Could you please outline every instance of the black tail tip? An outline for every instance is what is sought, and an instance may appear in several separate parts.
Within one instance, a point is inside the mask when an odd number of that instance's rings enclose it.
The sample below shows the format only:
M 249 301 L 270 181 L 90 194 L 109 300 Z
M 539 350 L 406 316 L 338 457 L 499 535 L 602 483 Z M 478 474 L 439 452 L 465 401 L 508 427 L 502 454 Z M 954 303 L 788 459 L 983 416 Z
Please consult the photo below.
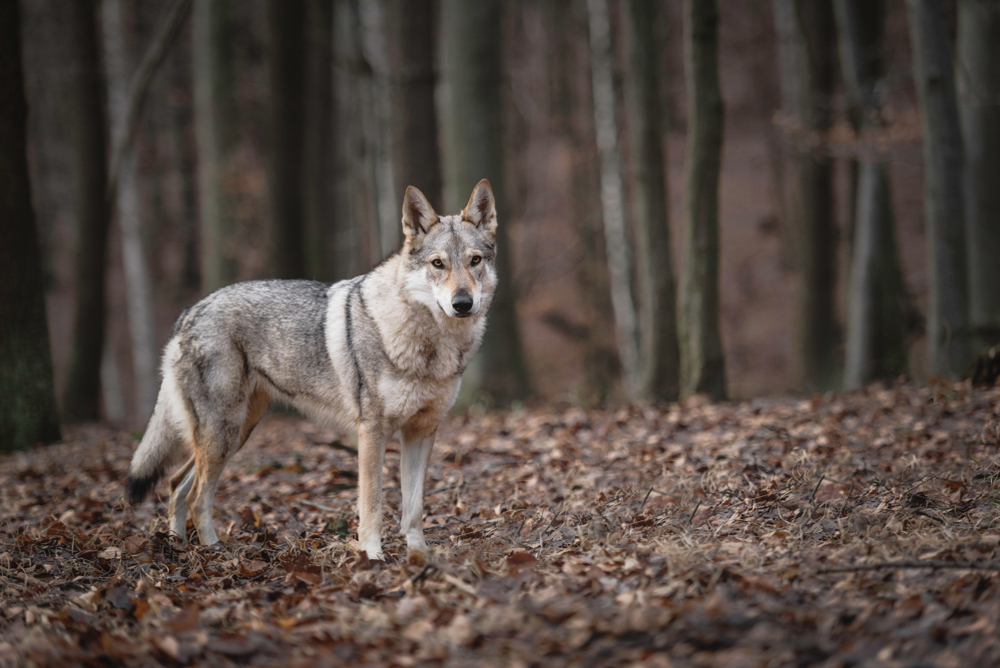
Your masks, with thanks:
M 161 476 L 156 474 L 144 477 L 136 477 L 129 474 L 126 480 L 126 492 L 129 503 L 134 506 L 139 505 L 146 497 L 156 484 Z

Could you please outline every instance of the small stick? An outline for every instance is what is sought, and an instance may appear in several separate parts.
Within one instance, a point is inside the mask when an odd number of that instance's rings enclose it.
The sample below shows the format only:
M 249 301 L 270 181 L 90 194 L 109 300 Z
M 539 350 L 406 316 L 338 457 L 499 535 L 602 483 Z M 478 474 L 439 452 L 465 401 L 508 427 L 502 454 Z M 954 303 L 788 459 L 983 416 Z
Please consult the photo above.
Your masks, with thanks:
M 336 509 L 318 504 L 305 500 L 298 500 L 297 503 L 308 506 L 321 511 L 332 513 L 340 513 L 341 511 Z
M 702 502 L 703 501 L 699 500 L 696 505 L 689 518 L 687 523 L 690 525 L 693 521 L 693 519 L 698 510 L 699 509 Z
M 326 444 L 330 447 L 341 450 L 356 456 L 358 455 L 358 450 L 351 446 L 343 443 L 336 440 Z
M 1000 562 L 994 561 L 973 562 L 967 561 L 941 561 L 929 560 L 925 561 L 909 560 L 900 560 L 885 562 L 876 562 L 865 564 L 857 564 L 845 566 L 833 566 L 816 570 L 818 574 L 856 572 L 869 570 L 892 569 L 920 569 L 924 568 L 935 569 L 958 569 L 979 570 L 1000 571 Z

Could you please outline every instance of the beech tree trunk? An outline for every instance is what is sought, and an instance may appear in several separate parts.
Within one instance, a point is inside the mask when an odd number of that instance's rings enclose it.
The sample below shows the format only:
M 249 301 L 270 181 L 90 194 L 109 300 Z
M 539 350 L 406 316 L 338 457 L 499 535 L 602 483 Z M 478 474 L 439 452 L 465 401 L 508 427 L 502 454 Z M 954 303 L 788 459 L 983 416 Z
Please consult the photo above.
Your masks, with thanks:
M 156 343 L 153 310 L 154 304 L 147 262 L 142 240 L 135 152 L 134 148 L 127 148 L 121 159 L 115 196 L 122 239 L 122 252 L 136 399 L 139 420 L 144 422 L 152 413 L 158 391 L 159 379 L 157 366 L 158 348 Z M 115 145 L 131 130 L 127 125 L 129 93 L 135 61 L 127 45 L 125 8 L 121 0 L 104 0 L 102 16 L 106 59 L 108 108 Z
M 927 328 L 931 371 L 936 374 L 955 375 L 966 370 L 970 356 L 965 221 L 963 188 L 964 174 L 963 143 L 960 129 L 955 84 L 944 10 L 940 0 L 907 0 L 908 15 L 916 81 L 923 125 L 925 214 L 929 250 L 929 277 L 930 299 Z
M 607 0 L 588 0 L 593 100 L 597 145 L 600 158 L 601 185 L 600 190 L 611 294 L 617 341 L 626 397 L 633 400 L 639 397 L 642 385 L 635 300 L 632 289 L 632 261 L 625 221 L 625 206 L 615 106 L 616 95 L 614 90 L 610 19 Z
M 27 158 L 27 109 L 21 59 L 20 16 L 19 1 L 0 2 L 0 127 L 4 128 L 0 135 L 0 451 L 9 451 L 59 440 L 61 436 L 54 389 L 41 257 L 31 197 Z
M 375 206 L 378 225 L 380 260 L 397 251 L 402 243 L 400 219 L 402 192 L 396 192 L 394 153 L 393 79 L 395 74 L 391 69 L 390 48 L 394 48 L 387 38 L 387 24 L 389 20 L 384 0 L 361 0 L 360 7 L 362 53 L 371 76 L 372 116 L 372 133 L 371 138 L 375 164 Z M 408 25 L 407 30 L 414 29 Z
M 69 115 L 73 140 L 73 189 L 77 228 L 77 242 L 73 340 L 63 404 L 64 417 L 68 421 L 91 421 L 99 419 L 100 371 L 105 332 L 105 282 L 109 213 L 105 198 L 107 175 L 106 117 L 102 101 L 104 92 L 99 53 L 99 34 L 94 0 L 66 3 L 72 35 L 73 67 L 73 113 Z
M 333 0 L 308 0 L 306 4 L 305 66 L 304 135 L 307 139 L 303 145 L 303 203 L 304 275 L 312 280 L 333 281 L 336 274 L 328 248 L 331 242 L 334 199 L 331 195 L 333 174 L 333 146 L 332 135 L 333 107 L 332 103 L 333 15 Z
M 972 329 L 974 352 L 978 353 L 1000 342 L 1000 186 L 1000 56 L 1000 0 L 960 0 L 958 18 L 957 60 L 958 102 L 962 120 L 965 152 L 965 207 L 967 236 L 969 292 L 969 316 Z
M 361 45 L 362 28 L 358 0 L 334 0 L 333 60 L 334 142 L 334 224 L 333 245 L 330 251 L 334 261 L 336 279 L 352 277 L 364 272 L 379 261 L 381 255 L 376 207 L 374 144 L 373 140 L 372 73 L 362 54 Z
M 848 313 L 843 386 L 850 390 L 876 379 L 890 380 L 905 372 L 907 367 L 906 324 L 907 299 L 898 256 L 887 158 L 880 153 L 875 135 L 881 120 L 881 101 L 876 94 L 878 81 L 884 76 L 881 52 L 884 47 L 884 4 L 879 0 L 836 0 L 835 5 L 842 67 L 849 108 L 848 116 L 858 136 L 857 179 L 852 185 L 853 229 L 851 236 L 852 250 L 848 294 Z
M 434 93 L 436 80 L 435 63 L 437 51 L 435 5 L 434 0 L 384 0 L 392 70 L 396 82 L 393 107 L 395 118 L 395 188 L 392 194 L 393 202 L 400 201 L 406 187 L 412 185 L 420 189 L 437 211 L 443 211 L 441 162 L 438 140 L 439 135 Z M 394 221 L 398 230 L 398 211 L 394 211 Z
M 300 278 L 306 276 L 305 243 L 303 219 L 303 177 L 305 74 L 305 5 L 301 2 L 286 2 L 282 0 L 267 0 L 267 13 L 270 30 L 269 55 L 270 156 L 268 178 L 272 220 L 272 266 L 277 278 Z
M 563 334 L 581 341 L 583 348 L 583 377 L 576 391 L 576 400 L 583 405 L 602 405 L 617 386 L 620 376 L 620 364 L 614 340 L 614 324 L 606 315 L 611 312 L 609 269 L 604 241 L 603 219 L 601 214 L 599 157 L 597 152 L 593 108 L 591 61 L 588 42 L 588 18 L 585 3 L 574 0 L 554 0 L 548 4 L 548 26 L 555 39 L 552 57 L 554 116 L 555 124 L 570 149 L 573 160 L 570 168 L 569 211 L 579 248 L 575 277 L 580 295 L 580 324 L 561 327 Z
M 830 127 L 833 104 L 835 51 L 832 0 L 774 0 L 773 5 L 780 52 L 783 106 L 786 115 L 792 123 L 791 140 L 794 153 L 795 182 L 788 213 L 797 232 L 801 276 L 799 315 L 799 342 L 805 385 L 810 391 L 830 390 L 837 384 L 839 331 L 834 297 L 836 285 L 836 227 L 834 218 L 833 163 L 823 137 Z
M 680 337 L 681 359 L 681 394 L 686 396 L 704 392 L 714 399 L 724 399 L 726 395 L 725 366 L 720 332 L 718 191 L 723 137 L 723 104 L 719 81 L 718 56 L 718 30 L 719 16 L 716 0 L 684 0 L 684 42 L 685 72 L 688 94 L 688 130 L 685 183 L 684 228 L 687 259 L 681 289 Z
M 499 222 L 497 233 L 497 270 L 501 280 L 491 308 L 489 325 L 480 351 L 466 373 L 463 389 L 465 396 L 503 406 L 530 393 L 529 380 L 522 347 L 515 301 L 516 289 L 511 270 L 510 218 L 504 173 L 502 107 L 503 70 L 502 3 L 498 0 L 444 0 L 442 4 L 443 76 L 445 85 L 444 164 L 446 211 L 456 213 L 466 204 L 475 184 L 482 178 L 489 179 L 495 196 Z
M 640 377 L 640 397 L 656 401 L 673 401 L 679 396 L 679 359 L 676 299 L 668 217 L 664 140 L 665 130 L 659 95 L 659 77 L 654 36 L 655 5 L 645 0 L 628 0 L 628 26 L 629 64 L 625 78 L 631 136 L 630 150 L 635 220 L 635 249 L 639 296 L 640 357 L 642 370 Z
M 229 34 L 229 0 L 195 0 L 192 17 L 193 83 L 196 137 L 198 152 L 198 176 L 201 235 L 201 269 L 202 291 L 208 293 L 232 282 L 236 274 L 236 262 L 228 246 L 235 229 L 233 214 L 233 194 L 226 182 L 235 142 L 236 115 Z

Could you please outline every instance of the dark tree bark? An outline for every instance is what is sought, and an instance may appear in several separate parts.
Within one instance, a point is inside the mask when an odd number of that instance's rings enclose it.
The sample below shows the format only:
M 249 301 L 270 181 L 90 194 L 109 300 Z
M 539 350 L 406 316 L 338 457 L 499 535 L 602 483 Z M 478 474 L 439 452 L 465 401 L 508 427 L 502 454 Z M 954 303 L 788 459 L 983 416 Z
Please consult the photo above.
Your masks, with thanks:
M 645 0 L 629 0 L 627 4 L 629 59 L 625 80 L 631 135 L 630 148 L 635 238 L 635 252 L 638 281 L 641 376 L 639 396 L 653 401 L 673 401 L 679 396 L 679 359 L 676 299 L 668 217 L 664 143 L 665 131 L 659 96 L 659 77 L 654 36 L 656 5 Z
M 333 60 L 334 144 L 334 232 L 329 253 L 334 258 L 335 278 L 350 278 L 366 271 L 381 259 L 376 202 L 375 154 L 373 141 L 372 72 L 363 56 L 361 46 L 361 25 L 358 0 L 334 0 Z
M 0 135 L 0 451 L 7 451 L 59 440 L 61 436 L 55 398 L 39 245 L 31 199 L 27 159 L 27 110 L 21 61 L 20 16 L 18 1 L 0 2 L 0 127 L 4 128 Z
M 687 259 L 681 289 L 681 394 L 686 396 L 696 393 L 705 393 L 716 400 L 726 397 L 725 366 L 720 332 L 718 191 L 722 149 L 724 109 L 719 81 L 718 54 L 718 8 L 715 0 L 684 0 L 684 35 L 685 71 L 688 93 L 688 143 L 686 160 L 684 229 Z
M 268 23 L 270 28 L 269 78 L 270 126 L 269 195 L 272 214 L 272 265 L 277 278 L 299 278 L 307 275 L 304 246 L 302 181 L 304 136 L 305 6 L 302 2 L 286 2 L 282 0 L 267 0 Z
M 94 0 L 82 0 L 66 4 L 70 19 L 75 60 L 73 64 L 73 99 L 74 113 L 69 115 L 72 125 L 73 147 L 73 187 L 77 224 L 77 238 L 74 333 L 63 406 L 66 421 L 99 420 L 100 370 L 105 333 L 105 276 L 109 215 L 105 197 L 107 181 L 106 118 L 102 101 L 104 92 L 99 50 L 99 34 Z
M 959 4 L 957 54 L 958 101 L 963 127 L 966 167 L 965 209 L 968 237 L 969 314 L 976 354 L 1000 342 L 1000 240 L 1000 188 L 997 183 L 1000 179 L 1000 0 L 961 0 Z
M 808 389 L 821 391 L 833 388 L 837 384 L 839 331 L 834 300 L 836 284 L 836 229 L 834 217 L 833 163 L 822 137 L 830 127 L 834 82 L 835 49 L 832 0 L 774 0 L 773 5 L 780 48 L 783 106 L 792 126 L 791 138 L 794 154 L 795 184 L 788 211 L 797 232 L 799 258 L 797 264 L 802 273 L 800 290 L 799 341 L 805 384 Z
M 497 265 L 500 281 L 491 309 L 489 326 L 481 349 L 465 376 L 464 395 L 498 405 L 508 405 L 512 399 L 525 397 L 531 391 L 522 347 L 515 302 L 516 288 L 512 279 L 509 234 L 510 219 L 504 217 L 509 210 L 504 174 L 502 125 L 503 43 L 501 32 L 502 4 L 499 0 L 445 0 L 442 4 L 442 36 L 445 52 L 443 74 L 446 86 L 446 108 L 444 168 L 446 187 L 446 211 L 454 213 L 464 207 L 476 183 L 483 178 L 490 180 L 496 200 L 499 222 L 497 233 Z
M 928 244 L 930 302 L 927 327 L 931 371 L 936 374 L 953 375 L 966 371 L 969 361 L 968 300 L 965 221 L 963 190 L 964 168 L 963 149 L 945 12 L 940 0 L 906 0 L 914 62 L 914 77 L 916 81 L 923 125 L 925 214 Z
M 236 276 L 236 262 L 227 246 L 234 232 L 233 207 L 233 194 L 226 181 L 235 141 L 236 108 L 235 104 L 229 34 L 229 0 L 195 0 L 192 19 L 193 81 L 196 137 L 198 152 L 198 175 L 201 240 L 201 276 L 203 293 L 208 293 L 230 283 Z
M 332 60 L 333 0 L 308 0 L 306 7 L 306 61 L 304 113 L 305 141 L 303 147 L 303 235 L 305 242 L 305 276 L 314 280 L 333 281 L 336 275 L 332 260 L 326 252 L 332 232 L 332 217 L 333 203 L 331 182 L 333 178 L 332 105 Z
M 856 177 L 851 187 L 853 228 L 851 235 L 852 250 L 848 294 L 847 336 L 845 349 L 844 388 L 852 389 L 876 379 L 890 380 L 905 372 L 907 367 L 906 326 L 907 299 L 898 256 L 887 158 L 880 153 L 875 134 L 882 122 L 881 101 L 876 94 L 877 84 L 884 75 L 881 55 L 884 45 L 884 4 L 879 0 L 836 0 L 835 6 L 840 46 L 840 55 L 849 108 L 848 116 L 859 138 Z
M 443 211 L 441 163 L 438 141 L 438 129 L 434 95 L 437 44 L 435 38 L 436 29 L 434 0 L 385 0 L 389 37 L 387 41 L 392 55 L 391 63 L 397 85 L 395 89 L 396 148 L 395 199 L 399 201 L 407 186 L 413 185 L 422 191 L 436 210 Z

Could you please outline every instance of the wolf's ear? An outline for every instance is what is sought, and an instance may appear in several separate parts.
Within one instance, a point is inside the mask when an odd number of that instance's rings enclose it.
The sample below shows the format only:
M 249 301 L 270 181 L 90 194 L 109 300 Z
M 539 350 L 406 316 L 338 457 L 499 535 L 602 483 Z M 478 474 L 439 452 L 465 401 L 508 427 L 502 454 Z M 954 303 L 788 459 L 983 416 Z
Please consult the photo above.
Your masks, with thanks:
M 492 235 L 496 235 L 497 221 L 494 196 L 488 180 L 482 179 L 475 187 L 468 203 L 461 213 L 462 219 L 472 223 Z
M 438 222 L 438 217 L 433 208 L 421 191 L 410 185 L 405 192 L 402 209 L 402 226 L 406 240 L 412 247 L 419 248 L 424 235 Z

